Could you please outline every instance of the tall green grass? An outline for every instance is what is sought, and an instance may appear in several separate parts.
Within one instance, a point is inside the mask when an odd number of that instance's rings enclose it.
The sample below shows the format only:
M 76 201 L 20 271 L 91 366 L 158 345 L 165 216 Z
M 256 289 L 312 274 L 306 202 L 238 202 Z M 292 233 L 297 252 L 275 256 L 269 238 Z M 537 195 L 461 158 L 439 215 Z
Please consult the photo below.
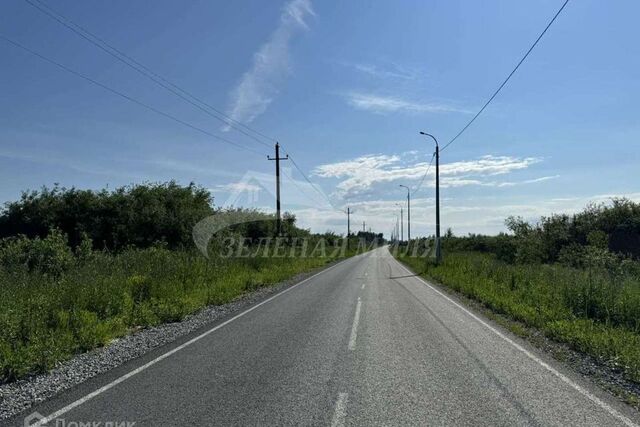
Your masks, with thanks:
M 319 267 L 335 259 L 330 257 L 244 258 L 205 258 L 195 251 L 172 251 L 157 247 L 145 249 L 130 249 L 115 255 L 97 252 L 76 261 L 59 274 L 21 268 L 13 269 L 0 266 L 0 381 L 5 382 L 51 369 L 55 364 L 81 352 L 100 346 L 137 328 L 178 320 L 208 305 L 227 303 L 247 292 L 283 281 L 301 272 Z
M 423 276 L 436 281 L 482 303 L 490 309 L 543 331 L 547 336 L 615 365 L 621 369 L 629 379 L 640 383 L 640 279 L 634 275 L 603 269 L 576 269 L 554 264 L 513 265 L 497 260 L 493 255 L 469 252 L 446 253 L 443 264 L 437 266 L 423 258 L 404 256 L 400 254 L 398 258 Z

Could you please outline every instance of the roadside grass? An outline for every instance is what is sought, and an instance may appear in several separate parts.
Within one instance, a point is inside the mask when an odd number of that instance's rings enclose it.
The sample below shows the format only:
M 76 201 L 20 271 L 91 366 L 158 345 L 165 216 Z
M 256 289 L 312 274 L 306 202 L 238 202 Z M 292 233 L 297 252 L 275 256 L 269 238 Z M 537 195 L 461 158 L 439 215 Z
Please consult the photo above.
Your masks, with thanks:
M 146 249 L 129 249 L 115 255 L 95 251 L 86 259 L 76 261 L 64 274 L 54 275 L 20 269 L 14 271 L 0 267 L 0 382 L 9 382 L 32 374 L 44 372 L 75 354 L 101 346 L 136 329 L 167 322 L 178 321 L 206 306 L 224 304 L 260 287 L 272 285 L 335 260 L 339 256 L 226 258 L 216 257 L 207 259 L 194 250 L 170 250 L 155 247 Z
M 569 344 L 572 348 L 594 356 L 621 371 L 631 381 L 640 382 L 640 279 L 632 275 L 614 274 L 605 270 L 585 269 L 576 269 L 554 264 L 511 265 L 496 259 L 493 255 L 472 252 L 447 253 L 442 264 L 437 266 L 427 259 L 397 254 L 397 258 L 422 276 L 435 281 L 481 303 L 490 310 L 540 330 L 549 338 Z

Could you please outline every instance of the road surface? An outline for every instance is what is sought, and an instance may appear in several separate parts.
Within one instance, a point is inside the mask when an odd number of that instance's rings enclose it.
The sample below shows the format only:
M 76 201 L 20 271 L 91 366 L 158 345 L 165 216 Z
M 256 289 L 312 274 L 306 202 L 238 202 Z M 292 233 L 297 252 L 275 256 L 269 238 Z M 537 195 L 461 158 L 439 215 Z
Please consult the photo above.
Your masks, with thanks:
M 637 414 L 513 336 L 465 308 L 415 276 L 395 261 L 384 247 L 332 267 L 226 321 L 209 327 L 175 345 L 166 347 L 34 408 L 38 412 L 65 420 L 67 427 L 73 422 L 133 422 L 137 425 L 438 425 L 637 425 Z

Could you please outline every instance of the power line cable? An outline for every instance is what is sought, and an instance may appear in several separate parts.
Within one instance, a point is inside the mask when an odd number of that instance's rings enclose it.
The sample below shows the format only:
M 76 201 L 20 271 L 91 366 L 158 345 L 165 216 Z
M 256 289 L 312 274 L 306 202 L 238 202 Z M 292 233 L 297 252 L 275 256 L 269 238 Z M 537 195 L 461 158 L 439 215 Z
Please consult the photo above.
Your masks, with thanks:
M 433 163 L 433 161 L 435 157 L 435 153 L 434 153 L 426 170 L 419 183 L 415 189 L 413 190 L 412 194 L 414 194 L 419 191 L 431 167 Z
M 563 10 L 568 3 L 569 0 L 565 0 L 563 4 L 550 21 L 535 41 L 502 83 L 483 106 L 467 124 L 445 145 L 439 151 L 443 151 L 463 134 L 466 130 L 478 117 L 494 99 L 510 79 L 533 50 Z
M 303 189 L 297 182 L 286 170 L 287 169 L 282 169 L 282 172 L 285 177 L 294 184 L 294 186 L 298 189 L 300 193 L 305 195 L 313 204 L 318 204 L 318 200 L 311 196 L 304 190 Z
M 222 112 L 194 95 L 171 82 L 107 42 L 73 21 L 38 0 L 25 0 L 25 2 L 56 21 L 103 51 L 175 95 L 194 106 L 202 111 L 257 142 L 266 146 L 271 146 L 249 132 L 271 141 L 275 140 L 252 128 L 226 115 Z
M 265 146 L 272 147 L 267 143 L 246 131 L 252 132 L 260 137 L 273 142 L 277 141 L 273 138 L 268 136 L 261 132 L 230 117 L 206 102 L 168 80 L 90 31 L 65 16 L 39 0 L 24 0 L 30 5 L 59 23 L 108 54 L 165 89 L 218 120 Z M 320 190 L 316 187 L 288 153 L 295 167 L 312 187 L 316 191 L 333 207 L 331 200 Z
M 291 155 L 286 150 L 282 150 L 289 156 L 289 159 L 298 171 L 315 191 L 323 197 L 329 204 L 333 209 L 344 213 L 347 212 L 342 210 L 335 207 L 332 202 L 327 195 L 314 185 L 311 181 L 306 175 L 295 161 Z
M 0 39 L 33 55 L 67 72 L 85 80 L 129 101 L 183 125 L 223 142 L 241 149 L 252 152 L 261 156 L 266 155 L 249 147 L 244 146 L 233 141 L 210 132 L 156 108 L 108 86 L 86 75 L 76 71 L 29 48 L 0 34 Z
M 106 41 L 47 5 L 38 0 L 24 0 L 30 5 L 59 23 L 108 54 L 187 102 L 222 122 L 265 146 L 271 147 L 271 145 L 242 130 L 239 126 L 269 141 L 276 142 L 274 138 L 268 136 L 261 132 L 230 117 L 191 93 L 176 85 L 125 53 L 110 44 Z M 313 184 L 293 159 L 290 160 L 309 184 L 324 198 L 333 206 L 331 200 Z M 202 107 L 202 105 L 216 113 L 221 117 Z M 195 100 L 198 104 L 191 100 Z

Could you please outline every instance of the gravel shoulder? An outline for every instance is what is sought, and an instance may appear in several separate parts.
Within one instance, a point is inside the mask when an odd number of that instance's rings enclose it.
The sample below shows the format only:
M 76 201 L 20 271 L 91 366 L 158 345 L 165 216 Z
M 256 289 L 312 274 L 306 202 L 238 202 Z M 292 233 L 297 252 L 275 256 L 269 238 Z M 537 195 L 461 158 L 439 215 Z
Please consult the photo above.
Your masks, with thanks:
M 341 261 L 335 261 L 319 268 L 299 274 L 283 282 L 270 286 L 262 287 L 227 304 L 207 307 L 179 322 L 169 323 L 143 329 L 115 340 L 106 346 L 75 356 L 71 359 L 61 363 L 48 373 L 36 375 L 14 382 L 0 385 L 0 420 L 5 420 L 27 410 L 35 404 L 48 400 L 64 391 L 71 389 L 101 374 L 106 373 L 127 362 L 140 357 L 191 334 L 195 334 L 217 322 L 221 322 L 278 292 Z

